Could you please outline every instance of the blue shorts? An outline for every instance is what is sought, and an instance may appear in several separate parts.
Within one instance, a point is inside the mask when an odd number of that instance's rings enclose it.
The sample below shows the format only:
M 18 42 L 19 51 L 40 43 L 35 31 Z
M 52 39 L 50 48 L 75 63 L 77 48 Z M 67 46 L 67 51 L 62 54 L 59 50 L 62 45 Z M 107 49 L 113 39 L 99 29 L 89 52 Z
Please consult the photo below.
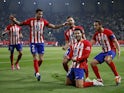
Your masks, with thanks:
M 112 59 L 116 56 L 116 52 L 112 51 L 107 51 L 109 52 L 102 53 L 102 52 L 95 57 L 94 59 L 96 59 L 100 64 L 104 62 L 104 58 L 107 56 L 111 56 L 112 58 Z
M 31 43 L 30 46 L 30 50 L 32 54 L 36 54 L 36 53 L 40 54 L 44 54 L 44 43 Z
M 70 48 L 68 48 L 64 55 L 64 56 L 68 56 L 70 52 Z
M 68 71 L 67 76 L 70 80 L 74 81 L 72 80 L 79 79 L 84 79 L 84 69 L 76 68 L 71 68 L 69 72 Z
M 15 45 L 9 45 L 9 49 L 12 55 L 14 52 L 15 47 L 17 51 L 22 51 L 22 44 L 19 44 Z

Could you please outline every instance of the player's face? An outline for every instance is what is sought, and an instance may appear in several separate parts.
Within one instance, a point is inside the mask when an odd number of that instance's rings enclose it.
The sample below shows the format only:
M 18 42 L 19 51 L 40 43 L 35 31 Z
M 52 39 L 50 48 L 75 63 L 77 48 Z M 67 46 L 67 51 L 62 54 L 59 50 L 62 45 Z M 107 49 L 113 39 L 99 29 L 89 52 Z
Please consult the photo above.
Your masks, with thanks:
M 94 22 L 94 28 L 97 32 L 98 31 L 101 29 L 101 25 L 97 22 Z
M 76 30 L 75 32 L 74 30 L 74 36 L 77 41 L 80 41 L 82 37 L 82 34 L 80 30 Z
M 68 25 L 73 25 L 75 22 L 73 18 L 71 17 L 67 19 Z
M 36 17 L 39 21 L 40 17 L 41 19 L 43 15 L 43 13 L 44 12 L 40 11 L 36 13 Z

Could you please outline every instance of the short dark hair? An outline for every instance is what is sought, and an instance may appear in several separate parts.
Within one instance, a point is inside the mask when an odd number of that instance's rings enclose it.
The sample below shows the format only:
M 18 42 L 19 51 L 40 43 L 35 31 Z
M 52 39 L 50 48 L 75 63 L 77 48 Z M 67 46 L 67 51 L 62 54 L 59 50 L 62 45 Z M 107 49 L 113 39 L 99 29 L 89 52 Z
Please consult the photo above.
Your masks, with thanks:
M 76 30 L 80 30 L 81 34 L 82 32 L 83 34 L 82 29 L 78 28 L 75 28 L 74 31 L 75 33 Z
M 68 16 L 67 19 L 72 18 L 74 18 L 72 16 Z
M 43 12 L 43 10 L 41 9 L 36 9 L 36 11 L 34 12 L 38 13 L 39 11 Z
M 97 20 L 93 21 L 96 22 L 100 25 L 102 25 L 102 24 L 101 20 Z

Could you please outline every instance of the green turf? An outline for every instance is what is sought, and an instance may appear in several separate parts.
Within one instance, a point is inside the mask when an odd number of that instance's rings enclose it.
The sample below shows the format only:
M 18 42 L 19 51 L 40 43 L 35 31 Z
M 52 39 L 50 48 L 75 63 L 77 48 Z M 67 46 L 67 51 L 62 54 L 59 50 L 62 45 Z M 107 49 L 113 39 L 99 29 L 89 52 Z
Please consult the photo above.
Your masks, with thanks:
M 10 67 L 9 54 L 9 50 L 8 52 L 7 48 L 1 48 L 0 51 L 0 93 L 43 93 L 124 93 L 124 83 L 123 79 L 124 75 L 124 49 L 122 46 L 121 51 L 121 57 L 119 61 L 117 58 L 117 56 L 114 60 L 117 67 L 117 69 L 120 74 L 122 78 L 122 82 L 119 86 L 115 86 L 114 77 L 113 73 L 112 72 L 108 66 L 104 63 L 103 64 L 98 66 L 102 77 L 104 81 L 104 87 L 91 87 L 82 89 L 76 88 L 72 86 L 65 86 L 65 83 L 64 85 L 66 75 L 65 70 L 64 72 L 61 62 L 62 64 L 62 58 L 64 53 L 65 52 L 61 50 L 61 47 L 46 47 L 45 50 L 44 62 L 41 67 L 40 70 L 40 72 L 42 76 L 42 79 L 39 83 L 34 76 L 34 72 L 32 58 L 29 48 L 25 48 L 24 46 L 23 52 L 23 56 L 21 61 L 20 62 L 21 69 L 19 70 L 11 71 Z M 101 49 L 98 47 L 93 48 L 93 49 L 89 59 L 89 63 L 96 54 L 100 52 Z M 95 76 L 90 66 L 89 65 L 90 77 L 92 80 L 93 78 L 94 80 Z M 15 52 L 15 60 L 17 56 L 17 52 Z

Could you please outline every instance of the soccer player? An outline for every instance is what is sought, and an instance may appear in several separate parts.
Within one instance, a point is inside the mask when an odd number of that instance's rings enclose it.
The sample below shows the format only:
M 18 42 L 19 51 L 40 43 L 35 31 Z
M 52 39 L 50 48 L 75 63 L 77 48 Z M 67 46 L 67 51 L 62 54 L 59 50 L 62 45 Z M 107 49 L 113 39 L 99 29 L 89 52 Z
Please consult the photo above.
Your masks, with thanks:
M 35 75 L 38 81 L 40 81 L 41 75 L 40 77 L 39 68 L 40 67 L 43 61 L 44 49 L 44 42 L 43 35 L 44 27 L 53 28 L 53 29 L 57 29 L 64 26 L 66 24 L 64 23 L 59 25 L 55 25 L 50 23 L 45 19 L 41 16 L 43 16 L 43 10 L 39 9 L 37 9 L 35 15 L 35 17 L 34 18 L 30 18 L 24 21 L 25 22 L 20 22 L 16 20 L 17 19 L 13 16 L 10 17 L 10 19 L 14 21 L 16 24 L 21 25 L 28 25 L 30 28 L 30 48 L 33 58 L 34 65 Z M 37 57 L 38 55 L 39 59 Z
M 91 50 L 91 43 L 89 41 L 82 38 L 82 29 L 76 28 L 73 33 L 74 33 L 74 36 L 77 41 L 76 43 L 71 45 L 70 47 L 70 51 L 68 56 L 66 57 L 71 60 L 72 60 L 72 66 L 70 70 L 71 71 L 68 71 L 66 79 L 66 85 L 74 85 L 78 88 L 81 88 L 93 86 L 95 85 L 96 86 L 102 86 L 104 85 L 100 82 L 96 80 L 94 80 L 91 82 L 86 82 L 84 81 L 84 77 L 85 69 L 87 69 L 87 58 L 89 57 Z
M 22 44 L 21 40 L 23 36 L 22 35 L 21 31 L 21 27 L 16 24 L 12 21 L 11 20 L 11 24 L 6 27 L 4 33 L 3 31 L 2 35 L 8 34 L 9 36 L 9 45 L 10 55 L 11 65 L 11 69 L 14 70 L 16 66 L 17 71 L 18 70 L 20 69 L 19 62 L 22 56 Z M 19 54 L 18 53 L 18 57 L 14 65 L 14 50 L 16 47 L 16 51 L 17 50 Z
M 118 73 L 115 66 L 114 62 L 112 61 L 116 55 L 116 48 L 118 52 L 118 57 L 120 57 L 120 47 L 118 42 L 113 32 L 109 29 L 103 28 L 101 21 L 98 20 L 94 22 L 94 27 L 96 31 L 91 41 L 92 45 L 96 43 L 97 41 L 102 47 L 102 52 L 100 53 L 92 60 L 91 65 L 92 68 L 97 78 L 97 80 L 102 82 L 102 79 L 99 73 L 98 69 L 97 64 L 101 64 L 105 61 L 111 69 L 115 76 L 115 79 L 117 86 L 120 82 L 121 84 L 121 78 Z
M 75 28 L 78 28 L 82 30 L 82 35 L 83 39 L 86 39 L 85 34 L 83 27 L 79 26 L 77 26 L 75 25 L 75 21 L 73 17 L 71 16 L 67 17 L 67 18 L 66 22 L 67 20 L 67 24 L 65 25 L 69 26 L 69 30 L 68 28 L 64 33 L 65 39 L 65 44 L 62 48 L 63 50 L 67 50 L 64 56 L 63 60 L 62 64 L 63 62 L 63 67 L 67 73 L 69 69 L 68 62 L 70 61 L 67 57 L 68 53 L 69 55 L 70 48 L 69 48 L 72 43 L 73 45 L 76 41 L 73 35 L 73 32 Z M 86 80 L 89 81 L 91 80 L 87 77 L 89 77 L 88 68 L 87 68 L 85 72 L 86 72 Z

